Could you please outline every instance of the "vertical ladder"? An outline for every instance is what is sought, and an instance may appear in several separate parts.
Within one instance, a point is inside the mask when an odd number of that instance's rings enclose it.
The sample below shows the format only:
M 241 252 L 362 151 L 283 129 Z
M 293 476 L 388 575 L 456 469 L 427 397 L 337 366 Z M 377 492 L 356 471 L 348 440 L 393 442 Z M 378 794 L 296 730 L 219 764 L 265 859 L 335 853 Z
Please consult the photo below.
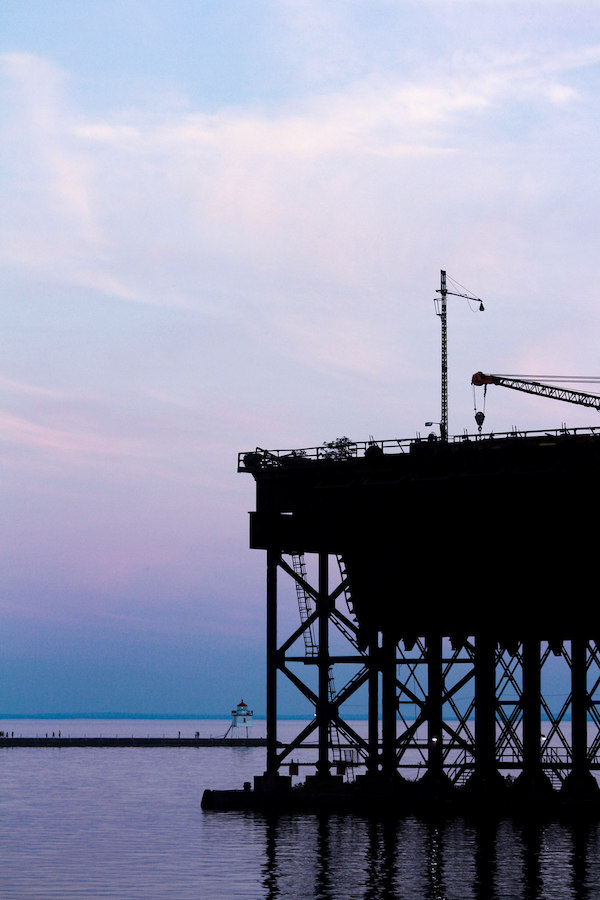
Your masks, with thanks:
M 296 580 L 294 580 L 299 610 L 301 624 L 304 625 L 310 616 L 314 612 L 313 599 L 305 590 L 301 583 Z M 303 634 L 305 649 L 305 655 L 308 657 L 316 657 L 318 654 L 318 644 L 315 639 L 312 624 L 304 629 Z M 291 555 L 293 571 L 306 582 L 307 574 L 306 565 L 304 554 L 296 553 Z
M 346 604 L 350 614 L 354 615 L 354 609 L 350 589 L 347 580 L 347 571 L 343 557 L 337 553 L 336 557 L 341 578 L 344 583 L 344 587 L 343 591 Z

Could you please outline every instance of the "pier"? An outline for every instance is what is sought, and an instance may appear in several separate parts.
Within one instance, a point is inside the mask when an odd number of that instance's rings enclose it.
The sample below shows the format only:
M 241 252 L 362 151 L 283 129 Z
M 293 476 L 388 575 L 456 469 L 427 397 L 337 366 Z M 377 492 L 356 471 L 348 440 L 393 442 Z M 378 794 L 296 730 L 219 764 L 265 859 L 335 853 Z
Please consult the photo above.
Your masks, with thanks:
M 86 747 L 90 748 L 107 747 L 121 748 L 126 747 L 217 747 L 237 748 L 266 747 L 266 739 L 241 737 L 237 738 L 199 737 L 154 737 L 150 736 L 142 737 L 138 736 L 124 737 L 93 736 L 89 737 L 54 736 L 34 737 L 0 737 L 0 748 L 37 748 L 42 747 L 55 748 Z
M 554 805 L 600 809 L 598 782 L 593 773 L 600 768 L 600 614 L 594 598 L 595 529 L 585 511 L 595 509 L 600 495 L 600 434 L 594 429 L 552 431 L 356 443 L 344 439 L 319 448 L 279 451 L 257 450 L 240 454 L 237 468 L 256 481 L 256 509 L 250 513 L 250 548 L 266 551 L 267 679 L 266 770 L 242 790 L 204 793 L 204 808 L 321 805 L 342 808 L 387 805 L 399 809 L 476 805 L 497 809 Z M 312 707 L 313 719 L 295 738 L 281 744 L 278 737 L 278 692 L 282 678 L 292 685 Z M 568 689 L 558 705 L 548 686 L 548 670 L 559 664 Z M 298 603 L 298 628 L 282 633 L 279 604 Z M 354 714 L 361 703 L 369 735 L 358 735 L 345 712 L 351 704 Z M 313 773 L 292 789 L 292 778 L 311 747 Z

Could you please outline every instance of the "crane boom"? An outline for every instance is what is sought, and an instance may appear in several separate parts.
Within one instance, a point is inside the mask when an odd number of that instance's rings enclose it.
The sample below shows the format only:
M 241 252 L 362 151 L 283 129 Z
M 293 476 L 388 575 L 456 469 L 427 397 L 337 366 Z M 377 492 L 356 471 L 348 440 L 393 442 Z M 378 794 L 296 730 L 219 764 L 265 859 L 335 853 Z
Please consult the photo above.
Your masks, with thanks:
M 583 406 L 594 408 L 600 411 L 600 396 L 566 388 L 543 384 L 532 380 L 525 380 L 503 376 L 485 374 L 477 371 L 472 377 L 472 385 L 477 386 L 486 386 L 490 384 L 497 385 L 532 394 L 565 401 Z

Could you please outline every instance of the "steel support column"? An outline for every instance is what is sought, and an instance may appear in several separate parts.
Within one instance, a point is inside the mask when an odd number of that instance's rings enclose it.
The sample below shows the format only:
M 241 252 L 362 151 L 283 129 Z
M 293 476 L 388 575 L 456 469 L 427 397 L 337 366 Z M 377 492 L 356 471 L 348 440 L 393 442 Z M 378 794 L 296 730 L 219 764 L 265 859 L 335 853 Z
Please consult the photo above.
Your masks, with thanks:
M 277 574 L 279 559 L 279 552 L 270 549 L 267 553 L 266 623 L 266 724 L 267 734 L 266 763 L 266 771 L 268 775 L 276 775 L 278 767 L 277 758 L 277 682 L 278 660 L 277 635 Z
M 428 759 L 427 764 L 428 772 L 441 777 L 443 769 L 443 753 L 442 749 L 443 725 L 443 689 L 442 666 L 442 637 L 431 634 L 427 638 L 427 661 L 428 695 L 427 699 L 428 723 Z
M 588 772 L 587 757 L 587 724 L 588 702 L 587 679 L 587 640 L 578 637 L 571 640 L 571 683 L 572 705 L 571 711 L 572 745 L 572 772 L 576 778 L 584 775 Z
M 396 691 L 396 642 L 392 636 L 383 634 L 382 638 L 381 657 L 382 663 L 381 667 L 382 675 L 382 769 L 384 774 L 390 777 L 396 775 L 397 767 L 396 742 L 397 698 Z
M 496 682 L 495 678 L 496 670 L 496 642 L 492 637 L 478 635 L 475 640 L 475 764 L 475 772 L 483 778 L 488 778 L 497 772 L 495 754 L 496 732 Z
M 331 604 L 329 599 L 328 578 L 328 553 L 318 553 L 318 594 L 317 603 L 318 625 L 318 694 L 317 711 L 318 724 L 318 750 L 317 773 L 322 777 L 329 775 L 330 769 L 329 752 L 330 718 L 329 680 L 330 676 L 329 633 L 329 623 L 331 611 Z
M 541 756 L 541 640 L 529 637 L 523 641 L 522 649 L 523 683 L 522 697 L 523 709 L 523 775 L 527 778 L 535 778 L 542 772 Z
M 369 774 L 374 774 L 378 771 L 379 763 L 379 682 L 378 649 L 377 640 L 373 639 L 369 647 L 368 654 L 369 673 L 368 682 L 368 750 L 367 769 Z

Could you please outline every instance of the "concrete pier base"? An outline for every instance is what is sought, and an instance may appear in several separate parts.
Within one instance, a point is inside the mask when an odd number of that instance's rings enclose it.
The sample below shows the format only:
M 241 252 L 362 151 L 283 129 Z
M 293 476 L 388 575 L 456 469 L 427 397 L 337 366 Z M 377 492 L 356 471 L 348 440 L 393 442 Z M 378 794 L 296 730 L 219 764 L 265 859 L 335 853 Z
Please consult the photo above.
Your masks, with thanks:
M 600 790 L 585 790 L 585 785 L 579 784 L 576 790 L 555 790 L 544 780 L 534 783 L 529 779 L 509 784 L 502 778 L 484 782 L 475 780 L 460 788 L 424 777 L 418 781 L 393 780 L 375 775 L 359 778 L 353 783 L 340 783 L 337 779 L 312 781 L 293 787 L 284 778 L 277 788 L 258 777 L 253 791 L 248 783 L 245 790 L 219 791 L 205 790 L 201 805 L 204 810 L 246 810 L 278 812 L 324 812 L 370 815 L 466 815 L 486 818 L 499 815 L 520 817 L 590 815 L 600 819 Z
M 596 780 L 590 772 L 583 771 L 582 773 L 574 772 L 570 773 L 566 778 L 561 788 L 561 793 L 563 797 L 569 800 L 586 804 L 593 803 L 600 803 L 600 788 Z

